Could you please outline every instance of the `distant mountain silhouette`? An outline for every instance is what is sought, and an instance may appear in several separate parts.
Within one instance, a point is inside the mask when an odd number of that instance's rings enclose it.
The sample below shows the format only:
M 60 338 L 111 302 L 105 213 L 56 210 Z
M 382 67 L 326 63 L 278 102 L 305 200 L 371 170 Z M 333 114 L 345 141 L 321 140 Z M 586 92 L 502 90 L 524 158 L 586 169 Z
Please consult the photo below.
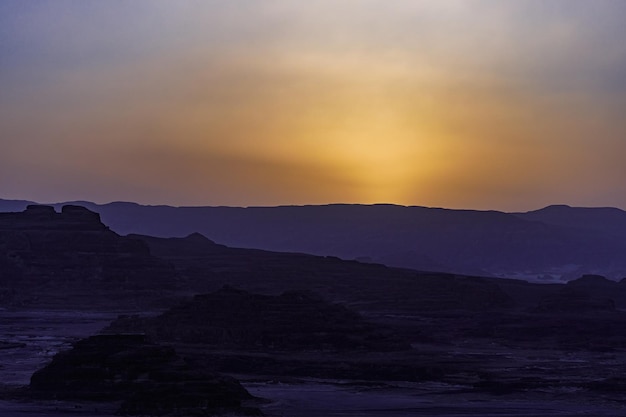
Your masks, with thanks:
M 538 221 L 548 224 L 598 232 L 616 236 L 623 238 L 626 234 L 626 211 L 616 208 L 605 207 L 603 208 L 592 208 L 572 207 L 565 205 L 552 205 L 539 210 L 522 213 L 515 213 L 515 215 L 525 220 Z
M 573 279 L 585 274 L 600 274 L 616 280 L 626 277 L 626 238 L 626 211 L 608 208 L 574 208 L 566 206 L 554 206 L 526 213 L 511 213 L 386 205 L 354 205 L 340 204 L 317 206 L 239 207 L 191 207 L 145 206 L 133 203 L 118 202 L 101 205 L 85 202 L 72 202 L 89 208 L 101 214 L 103 221 L 119 234 L 137 234 L 164 237 L 182 237 L 197 232 L 227 246 L 315 254 L 416 269 L 488 276 L 508 277 L 547 282 Z M 25 203 L 0 200 L 0 210 Z
M 25 210 L 28 205 L 38 204 L 36 202 L 24 200 L 8 200 L 0 199 L 0 212 L 19 212 Z

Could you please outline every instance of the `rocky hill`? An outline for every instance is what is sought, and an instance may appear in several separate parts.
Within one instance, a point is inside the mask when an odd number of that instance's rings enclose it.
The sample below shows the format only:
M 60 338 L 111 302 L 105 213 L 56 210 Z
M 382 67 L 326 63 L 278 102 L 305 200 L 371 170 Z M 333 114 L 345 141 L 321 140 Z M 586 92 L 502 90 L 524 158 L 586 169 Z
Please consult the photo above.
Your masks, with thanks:
M 112 297 L 107 300 L 109 293 L 121 294 L 126 303 L 133 298 L 140 302 L 143 293 L 150 293 L 156 290 L 175 290 L 177 284 L 173 267 L 166 262 L 151 255 L 148 246 L 140 241 L 123 237 L 112 231 L 101 222 L 98 214 L 82 207 L 65 205 L 59 213 L 49 206 L 30 205 L 24 212 L 0 214 L 0 303 L 4 305 L 55 305 L 61 303 L 66 307 L 79 304 L 88 305 L 102 302 L 115 304 L 120 299 Z
M 592 208 L 578 207 L 572 207 L 565 205 L 552 205 L 539 210 L 532 211 L 524 213 L 515 213 L 516 216 L 526 220 L 537 221 L 558 226 L 596 232 L 623 238 L 626 234 L 626 212 L 620 209 L 609 207 Z
M 342 260 L 335 257 L 323 257 L 304 254 L 274 252 L 250 249 L 232 248 L 215 244 L 197 233 L 185 238 L 161 238 L 137 235 L 128 236 L 146 243 L 151 251 L 171 263 L 186 286 L 197 293 L 211 292 L 227 285 L 251 291 L 276 295 L 288 290 L 313 290 L 329 301 L 344 303 L 359 310 L 375 311 L 390 310 L 439 310 L 454 309 L 485 310 L 514 307 L 517 303 L 503 288 L 508 285 L 525 285 L 527 282 L 472 277 L 443 273 L 434 273 L 387 267 L 383 265 Z
M 197 343 L 221 349 L 257 351 L 340 351 L 344 350 L 383 351 L 408 349 L 409 345 L 385 330 L 369 323 L 356 313 L 341 305 L 328 303 L 315 294 L 308 291 L 290 291 L 277 296 L 255 294 L 227 287 L 213 293 L 195 296 L 192 300 L 171 308 L 158 317 L 146 319 L 128 317 L 117 319 L 106 331 L 123 333 L 132 332 L 144 332 L 157 340 L 184 343 Z
M 30 385 L 31 397 L 46 399 L 119 403 L 118 413 L 122 415 L 177 415 L 215 415 L 224 413 L 242 415 L 261 415 L 257 409 L 242 405 L 253 398 L 235 379 L 203 370 L 196 364 L 189 364 L 171 348 L 149 342 L 142 335 L 97 335 L 76 342 L 71 350 L 58 353 L 50 364 L 33 374 Z

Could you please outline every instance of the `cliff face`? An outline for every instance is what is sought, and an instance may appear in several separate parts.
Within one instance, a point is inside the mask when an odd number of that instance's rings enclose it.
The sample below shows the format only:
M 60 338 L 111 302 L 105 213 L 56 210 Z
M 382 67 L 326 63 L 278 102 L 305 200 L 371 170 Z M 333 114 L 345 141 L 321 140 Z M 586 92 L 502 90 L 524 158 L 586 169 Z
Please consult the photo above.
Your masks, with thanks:
M 45 304 L 50 301 L 66 298 L 70 304 L 81 299 L 73 296 L 83 293 L 95 296 L 104 291 L 113 292 L 124 290 L 174 289 L 174 270 L 169 264 L 151 255 L 147 245 L 140 241 L 119 236 L 102 223 L 98 214 L 79 206 L 64 206 L 60 213 L 51 207 L 30 205 L 23 213 L 0 213 L 0 305 Z
M 14 213 L 0 213 L 0 243 L 4 252 L 11 258 L 27 260 L 36 258 L 45 259 L 55 255 L 74 253 L 79 255 L 94 254 L 122 254 L 148 256 L 149 252 L 147 247 L 133 240 L 125 239 L 113 232 L 101 222 L 98 214 L 77 206 L 64 206 L 61 212 L 55 212 L 52 207 L 30 205 L 24 212 Z
M 0 213 L 0 230 L 4 231 L 9 230 L 69 230 L 92 231 L 104 231 L 109 229 L 100 220 L 100 215 L 85 208 L 80 206 L 69 205 L 63 206 L 61 212 L 56 212 L 52 206 L 38 205 L 29 205 L 24 212 L 18 212 Z

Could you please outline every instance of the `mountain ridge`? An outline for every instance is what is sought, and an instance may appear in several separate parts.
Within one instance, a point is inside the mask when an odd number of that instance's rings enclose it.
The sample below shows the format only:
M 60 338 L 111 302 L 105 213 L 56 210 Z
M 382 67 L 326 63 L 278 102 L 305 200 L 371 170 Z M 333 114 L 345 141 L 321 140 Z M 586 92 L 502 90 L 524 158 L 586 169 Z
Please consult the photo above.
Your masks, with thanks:
M 196 232 L 227 246 L 331 256 L 408 268 L 476 275 L 518 278 L 534 281 L 555 282 L 577 278 L 584 274 L 600 274 L 618 280 L 626 276 L 626 262 L 620 255 L 626 251 L 626 212 L 616 208 L 579 208 L 557 205 L 524 213 L 509 213 L 492 210 L 463 210 L 387 204 L 341 204 L 263 207 L 200 206 L 196 207 L 148 206 L 130 202 L 114 202 L 101 205 L 88 202 L 54 203 L 57 208 L 65 204 L 80 204 L 100 214 L 103 221 L 119 234 L 136 234 L 160 237 L 183 237 Z M 0 199 L 0 211 L 7 211 L 5 207 L 18 207 L 20 202 Z

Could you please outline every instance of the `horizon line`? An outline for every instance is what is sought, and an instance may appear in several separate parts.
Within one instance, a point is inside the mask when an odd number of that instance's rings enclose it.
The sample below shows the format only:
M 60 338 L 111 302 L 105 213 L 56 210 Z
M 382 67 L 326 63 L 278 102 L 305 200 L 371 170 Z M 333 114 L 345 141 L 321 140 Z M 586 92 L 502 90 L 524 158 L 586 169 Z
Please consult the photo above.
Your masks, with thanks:
M 88 200 L 71 200 L 43 203 L 36 200 L 4 198 L 0 197 L 0 201 L 30 203 L 40 205 L 46 205 L 53 206 L 84 203 L 99 206 L 103 206 L 117 204 L 130 204 L 145 207 L 193 208 L 236 208 L 245 209 L 268 208 L 307 207 L 348 206 L 363 206 L 367 207 L 380 206 L 388 206 L 408 208 L 420 208 L 442 210 L 465 211 L 493 212 L 510 213 L 524 213 L 558 207 L 582 209 L 616 209 L 622 211 L 626 211 L 625 209 L 617 206 L 580 206 L 562 203 L 549 204 L 541 207 L 525 211 L 521 210 L 508 211 L 496 209 L 457 208 L 453 207 L 418 205 L 409 205 L 397 203 L 383 202 L 370 203 L 348 202 L 340 202 L 309 204 L 287 204 L 265 205 L 229 205 L 223 204 L 213 205 L 209 204 L 203 205 L 185 205 L 163 204 L 150 204 L 124 200 L 115 200 L 102 203 Z

